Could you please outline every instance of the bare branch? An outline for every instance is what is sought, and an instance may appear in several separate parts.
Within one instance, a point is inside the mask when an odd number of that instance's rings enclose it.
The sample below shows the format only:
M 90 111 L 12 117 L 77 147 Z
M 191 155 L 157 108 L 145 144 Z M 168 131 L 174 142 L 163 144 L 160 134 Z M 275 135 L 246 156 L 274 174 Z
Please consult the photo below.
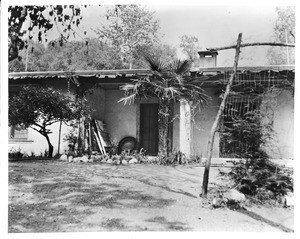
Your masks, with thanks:
M 252 43 L 247 43 L 241 44 L 240 48 L 241 47 L 258 46 L 273 46 L 290 47 L 295 47 L 295 44 L 278 43 L 272 42 L 256 42 Z M 215 50 L 217 51 L 231 49 L 236 49 L 236 45 L 232 45 L 228 46 L 222 47 L 211 48 L 207 48 L 207 50 Z
M 295 40 L 295 36 L 292 32 L 291 30 L 290 32 L 291 35 Z

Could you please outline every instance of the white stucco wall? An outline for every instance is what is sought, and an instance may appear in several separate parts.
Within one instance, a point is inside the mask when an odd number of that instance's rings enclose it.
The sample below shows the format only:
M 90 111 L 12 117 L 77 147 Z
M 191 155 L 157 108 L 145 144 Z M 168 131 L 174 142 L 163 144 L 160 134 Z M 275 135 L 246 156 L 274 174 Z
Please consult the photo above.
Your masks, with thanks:
M 269 141 L 266 147 L 267 152 L 272 158 L 279 159 L 285 158 L 286 159 L 293 158 L 294 148 L 294 98 L 292 92 L 287 90 L 283 90 L 271 94 L 267 94 L 264 98 L 262 102 L 262 108 L 266 114 L 273 122 L 273 130 L 272 137 Z
M 48 151 L 48 144 L 45 137 L 41 135 L 41 134 L 30 128 L 28 130 L 29 141 L 27 142 L 14 142 L 10 140 L 8 146 L 8 151 L 15 150 L 20 151 L 30 156 L 32 153 L 36 156 L 39 156 L 44 155 L 45 151 Z M 58 153 L 59 131 L 59 123 L 56 123 L 48 127 L 53 133 L 49 134 L 50 141 L 54 148 L 53 156 L 54 155 Z M 62 153 L 66 150 L 68 149 L 68 143 L 63 140 L 64 137 L 69 130 L 71 128 L 62 123 L 61 133 L 60 148 L 60 153 Z
M 123 138 L 127 136 L 131 136 L 136 138 L 137 126 L 137 115 L 136 108 L 137 110 L 136 104 L 130 105 L 126 105 L 117 102 L 124 96 L 124 92 L 117 89 L 106 89 L 105 92 L 105 113 L 104 122 L 107 126 L 108 131 L 110 135 L 111 140 L 118 142 Z
M 211 128 L 217 113 L 219 105 L 218 98 L 214 94 L 214 89 L 207 89 L 206 93 L 212 97 L 212 99 L 209 104 L 204 106 L 199 107 L 194 111 L 198 113 L 194 117 L 194 119 L 191 126 L 192 130 L 191 135 L 192 140 L 191 151 L 191 155 L 197 155 L 202 157 L 206 157 L 206 153 L 208 140 Z M 180 115 L 180 105 L 178 102 L 174 107 L 174 115 L 175 119 L 173 125 L 173 147 L 176 151 L 180 149 L 180 139 L 179 141 L 180 133 L 180 125 L 179 121 Z M 217 132 L 215 139 L 213 150 L 213 157 L 219 157 L 219 135 Z
M 196 110 L 197 114 L 194 117 L 193 129 L 192 134 L 193 141 L 192 142 L 192 151 L 194 155 L 197 155 L 205 158 L 206 157 L 208 141 L 211 129 L 219 108 L 219 100 L 218 96 L 215 96 L 215 90 L 211 88 L 206 89 L 206 93 L 212 98 L 210 102 L 206 105 L 201 106 Z M 219 157 L 219 135 L 220 134 L 216 133 L 215 138 L 213 149 L 213 153 L 212 157 Z

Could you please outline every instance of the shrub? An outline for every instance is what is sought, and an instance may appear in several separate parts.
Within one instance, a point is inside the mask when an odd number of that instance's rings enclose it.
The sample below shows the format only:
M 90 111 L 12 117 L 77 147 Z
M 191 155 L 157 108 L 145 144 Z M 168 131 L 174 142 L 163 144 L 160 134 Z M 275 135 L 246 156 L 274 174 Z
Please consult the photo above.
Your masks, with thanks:
M 231 142 L 234 141 L 239 140 L 240 145 L 240 149 L 244 149 L 238 154 L 245 159 L 238 162 L 233 162 L 233 169 L 227 174 L 236 184 L 236 188 L 241 192 L 247 195 L 253 196 L 261 201 L 272 199 L 278 200 L 282 196 L 286 195 L 289 191 L 293 191 L 293 183 L 292 172 L 281 167 L 271 162 L 267 154 L 263 149 L 263 147 L 270 138 L 272 138 L 272 124 L 263 124 L 262 117 L 259 111 L 248 112 L 244 117 L 234 119 L 233 127 L 229 131 L 226 136 Z
M 255 196 L 259 197 L 260 200 L 277 199 L 278 197 L 286 195 L 289 191 L 293 191 L 293 180 L 291 176 L 291 171 L 282 169 L 277 165 L 273 163 L 268 159 L 251 159 L 245 161 L 235 162 L 234 166 L 228 175 L 236 184 L 237 189 L 241 192 L 248 195 Z

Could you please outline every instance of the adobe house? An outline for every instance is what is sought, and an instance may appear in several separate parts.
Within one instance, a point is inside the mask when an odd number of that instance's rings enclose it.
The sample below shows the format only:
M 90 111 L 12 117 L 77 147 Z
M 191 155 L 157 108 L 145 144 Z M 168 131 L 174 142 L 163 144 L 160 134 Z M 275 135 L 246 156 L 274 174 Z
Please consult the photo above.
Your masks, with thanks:
M 152 74 L 149 70 L 140 69 L 132 70 L 102 70 L 67 72 L 31 72 L 9 73 L 9 94 L 13 95 L 25 84 L 48 86 L 61 90 L 67 94 L 74 95 L 79 91 L 91 89 L 92 93 L 88 95 L 89 103 L 94 110 L 93 118 L 101 121 L 105 124 L 111 140 L 119 142 L 125 137 L 131 136 L 135 138 L 140 148 L 145 148 L 149 155 L 156 155 L 158 151 L 158 124 L 157 120 L 158 108 L 158 99 L 137 99 L 133 105 L 125 105 L 117 102 L 124 96 L 124 92 L 120 90 L 120 86 L 142 75 Z M 174 120 L 172 126 L 172 146 L 174 150 L 179 150 L 189 157 L 195 155 L 205 157 L 209 134 L 220 104 L 220 96 L 232 71 L 232 67 L 217 67 L 217 51 L 200 51 L 199 56 L 200 67 L 191 69 L 191 77 L 203 87 L 211 98 L 210 104 L 193 107 L 187 101 L 180 101 L 174 105 Z M 266 95 L 259 102 L 251 103 L 251 107 L 271 110 L 275 136 L 272 140 L 267 150 L 271 157 L 276 159 L 287 158 L 293 158 L 294 116 L 294 98 L 290 88 L 294 81 L 294 66 L 263 66 L 259 67 L 238 67 L 239 75 L 235 85 L 245 87 L 249 84 L 259 83 L 270 88 L 274 86 L 281 90 L 275 97 Z M 45 138 L 31 129 L 23 129 L 9 128 L 9 149 L 20 149 L 28 154 L 32 152 L 38 155 L 48 148 Z M 213 158 L 232 158 L 235 148 L 228 148 L 220 130 L 216 135 L 213 153 Z M 68 126 L 62 125 L 61 135 L 59 135 L 59 123 L 52 126 L 53 134 L 49 135 L 54 148 L 54 154 L 57 153 L 59 143 L 60 153 L 67 149 L 67 143 L 62 140 L 69 130 Z M 243 113 L 240 109 L 250 102 L 247 91 L 242 97 L 230 97 L 235 100 L 227 104 L 226 112 L 233 110 Z M 223 117 L 222 127 L 231 119 Z

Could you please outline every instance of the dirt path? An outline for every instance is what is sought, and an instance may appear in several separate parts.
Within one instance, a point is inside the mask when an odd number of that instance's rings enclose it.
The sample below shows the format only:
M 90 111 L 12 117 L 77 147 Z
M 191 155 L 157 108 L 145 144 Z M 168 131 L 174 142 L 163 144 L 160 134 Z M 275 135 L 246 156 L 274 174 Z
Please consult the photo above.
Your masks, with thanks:
M 200 190 L 203 168 L 194 166 L 186 166 L 168 167 L 153 165 L 125 165 L 117 166 L 94 163 L 84 164 L 45 160 L 45 161 L 9 162 L 9 232 L 61 232 L 70 231 L 75 232 L 84 231 L 166 231 L 267 231 L 274 232 L 291 231 L 293 227 L 293 210 L 280 208 L 276 209 L 254 208 L 248 214 L 226 209 L 210 209 L 203 206 L 202 200 L 198 197 Z M 225 182 L 217 176 L 219 171 L 213 167 L 210 175 L 212 187 Z

